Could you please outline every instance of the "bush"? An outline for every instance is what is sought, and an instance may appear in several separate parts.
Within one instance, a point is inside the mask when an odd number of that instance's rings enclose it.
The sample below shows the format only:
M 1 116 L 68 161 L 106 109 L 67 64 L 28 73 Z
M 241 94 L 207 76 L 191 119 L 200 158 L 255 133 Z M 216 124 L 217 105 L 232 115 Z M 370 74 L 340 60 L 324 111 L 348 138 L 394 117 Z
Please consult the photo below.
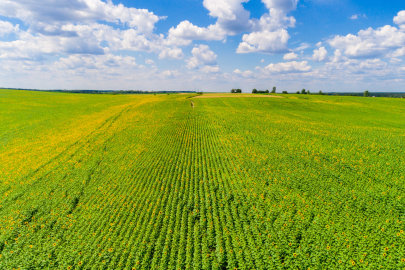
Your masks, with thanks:
M 288 94 L 288 92 L 286 91 L 282 91 L 282 94 Z
M 233 89 L 232 88 L 231 93 L 242 93 L 242 90 L 240 89 Z

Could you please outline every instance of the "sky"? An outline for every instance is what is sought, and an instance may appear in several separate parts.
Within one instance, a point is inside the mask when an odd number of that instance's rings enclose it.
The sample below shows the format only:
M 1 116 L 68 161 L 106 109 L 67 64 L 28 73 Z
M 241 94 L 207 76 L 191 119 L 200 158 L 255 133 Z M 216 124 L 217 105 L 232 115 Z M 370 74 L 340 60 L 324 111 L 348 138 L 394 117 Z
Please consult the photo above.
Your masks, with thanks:
M 245 92 L 251 92 L 253 88 L 260 90 L 272 89 L 275 85 L 278 91 L 296 92 L 304 88 L 314 92 L 362 92 L 366 90 L 373 92 L 405 92 L 405 3 L 401 0 L 390 1 L 370 0 L 138 0 L 40 0 L 1 0 L 0 5 L 0 87 L 42 89 L 150 90 L 228 92 L 234 88 L 240 88 Z

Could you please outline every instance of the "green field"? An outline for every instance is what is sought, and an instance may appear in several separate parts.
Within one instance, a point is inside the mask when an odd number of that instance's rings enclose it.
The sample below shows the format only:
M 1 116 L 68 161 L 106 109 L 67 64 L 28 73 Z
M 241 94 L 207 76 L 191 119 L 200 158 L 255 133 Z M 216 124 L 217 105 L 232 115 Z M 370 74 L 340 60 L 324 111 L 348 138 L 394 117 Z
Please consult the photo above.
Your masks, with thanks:
M 193 98 L 189 95 L 92 95 L 0 90 L 0 269 L 351 269 L 405 269 L 405 104 L 403 99 L 321 96 L 309 95 L 285 95 L 281 98 L 256 97 L 241 95 L 237 97 Z

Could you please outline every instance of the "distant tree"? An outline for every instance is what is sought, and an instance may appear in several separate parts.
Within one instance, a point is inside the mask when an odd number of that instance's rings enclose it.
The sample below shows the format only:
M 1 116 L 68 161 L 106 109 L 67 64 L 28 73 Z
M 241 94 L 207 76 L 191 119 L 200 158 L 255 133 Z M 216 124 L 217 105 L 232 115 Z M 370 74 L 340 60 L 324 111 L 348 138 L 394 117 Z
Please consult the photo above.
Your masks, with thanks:
M 310 94 L 310 92 L 311 91 L 307 90 L 307 94 Z
M 307 94 L 305 89 L 302 89 L 301 92 L 301 94 Z
M 324 95 L 324 93 L 320 90 L 318 94 L 320 95 Z
M 370 97 L 370 93 L 367 89 L 364 93 L 364 97 Z
M 235 89 L 233 89 L 232 88 L 231 93 L 235 93 Z
M 269 90 L 260 90 L 254 89 L 253 88 L 252 93 L 257 94 L 262 94 L 269 93 Z
M 301 94 L 301 92 L 299 91 L 297 91 L 296 94 Z
M 276 93 L 276 87 L 273 87 L 271 94 L 272 93 Z
M 288 94 L 288 92 L 286 91 L 282 91 L 282 94 Z
M 236 89 L 236 93 L 242 93 L 242 90 L 240 89 Z

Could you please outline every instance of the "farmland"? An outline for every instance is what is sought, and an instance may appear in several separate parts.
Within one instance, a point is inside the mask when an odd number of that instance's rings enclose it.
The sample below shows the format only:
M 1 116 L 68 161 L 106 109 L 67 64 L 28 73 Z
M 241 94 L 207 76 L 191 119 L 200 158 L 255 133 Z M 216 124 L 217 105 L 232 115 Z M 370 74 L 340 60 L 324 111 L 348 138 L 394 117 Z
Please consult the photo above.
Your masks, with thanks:
M 405 105 L 402 99 L 293 95 L 284 95 L 280 98 L 263 98 L 241 95 L 236 98 L 194 98 L 190 95 L 91 95 L 0 90 L 0 269 L 347 269 L 354 268 L 377 269 L 405 269 Z

